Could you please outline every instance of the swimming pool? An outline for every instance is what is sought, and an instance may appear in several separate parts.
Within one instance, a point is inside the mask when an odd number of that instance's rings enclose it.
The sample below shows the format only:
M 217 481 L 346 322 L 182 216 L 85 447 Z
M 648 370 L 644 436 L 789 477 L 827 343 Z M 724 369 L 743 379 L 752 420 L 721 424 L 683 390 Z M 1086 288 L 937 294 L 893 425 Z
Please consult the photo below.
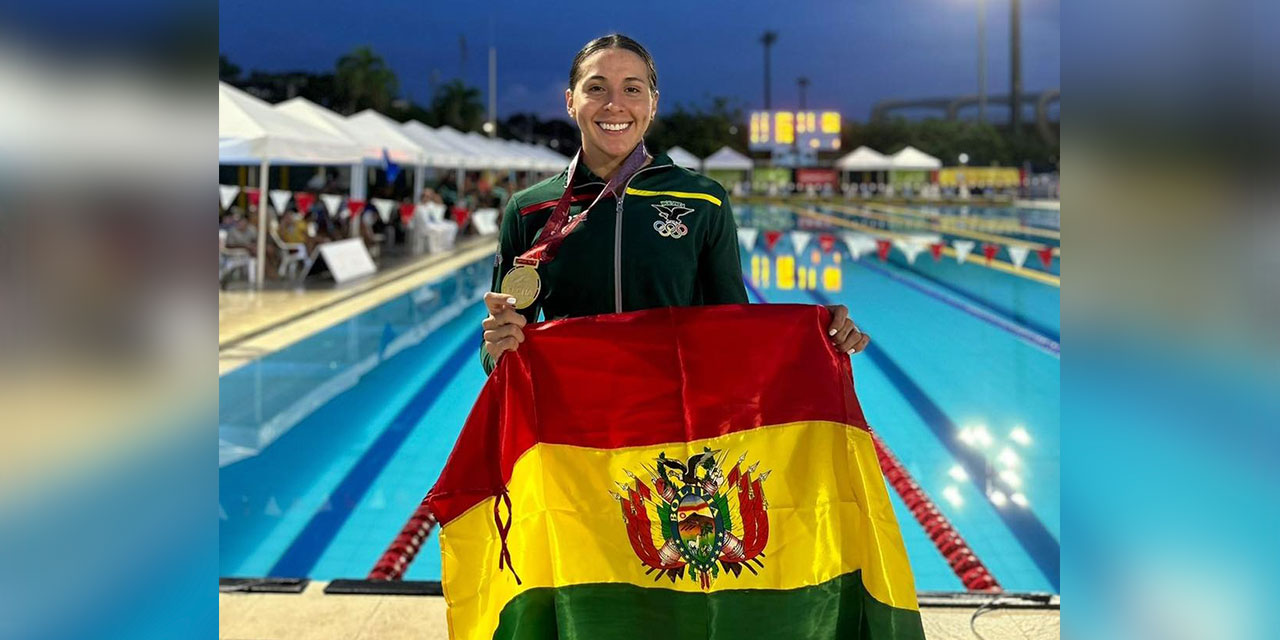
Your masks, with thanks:
M 873 336 L 873 347 L 853 360 L 857 388 L 869 421 L 1007 591 L 1058 591 L 1059 294 L 1055 285 L 947 257 L 936 261 L 927 253 L 909 264 L 899 251 L 882 263 L 873 252 L 853 260 L 838 242 L 830 253 L 828 232 L 844 231 L 795 212 L 806 207 L 739 206 L 735 209 L 742 227 L 785 232 L 760 236 L 741 257 L 753 302 L 846 304 L 860 327 Z M 485 259 L 224 375 L 220 385 L 220 574 L 230 577 L 364 578 L 434 482 L 485 379 L 478 362 L 479 324 L 486 314 L 478 300 L 489 285 L 491 260 Z M 890 490 L 920 590 L 956 591 L 964 587 L 895 493 Z M 435 532 L 403 577 L 408 580 L 439 580 L 440 562 Z M 798 252 L 789 230 L 811 229 L 816 239 Z M 861 224 L 870 220 L 845 211 L 817 209 Z M 1057 257 L 1048 268 L 1029 266 L 1056 275 Z M 983 215 L 998 218 L 1018 214 L 996 211 Z

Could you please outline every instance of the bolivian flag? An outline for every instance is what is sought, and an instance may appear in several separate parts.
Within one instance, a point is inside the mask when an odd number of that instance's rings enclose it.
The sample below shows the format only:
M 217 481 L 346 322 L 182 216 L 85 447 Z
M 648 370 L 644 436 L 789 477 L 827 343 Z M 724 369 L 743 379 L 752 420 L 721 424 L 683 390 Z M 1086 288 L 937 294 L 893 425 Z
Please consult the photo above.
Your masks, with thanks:
M 452 638 L 559 638 L 590 639 L 923 638 L 910 567 L 863 415 L 853 390 L 849 358 L 829 344 L 827 309 L 800 305 L 734 305 L 654 310 L 547 322 L 526 328 L 526 342 L 515 352 L 506 354 L 484 388 L 427 503 L 441 526 L 444 589 Z

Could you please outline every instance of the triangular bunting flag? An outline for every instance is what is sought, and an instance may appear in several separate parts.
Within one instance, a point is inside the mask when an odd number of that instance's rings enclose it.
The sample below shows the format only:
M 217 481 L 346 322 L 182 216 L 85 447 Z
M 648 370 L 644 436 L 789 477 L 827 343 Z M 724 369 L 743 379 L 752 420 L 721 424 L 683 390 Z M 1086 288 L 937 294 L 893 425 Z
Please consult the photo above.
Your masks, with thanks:
M 292 192 L 287 190 L 280 189 L 270 191 L 270 200 L 277 213 L 284 213 L 289 202 L 292 198 Z
M 982 250 L 983 254 L 989 264 L 995 257 L 999 250 L 999 246 L 991 243 L 984 243 Z
M 1016 268 L 1022 268 L 1029 254 L 1030 250 L 1028 247 L 1022 246 L 1008 246 L 1008 252 L 1012 262 Z
M 348 213 L 348 217 L 354 216 L 359 217 L 364 211 L 366 204 L 363 200 L 349 199 L 347 205 Z
M 1051 266 L 1053 258 L 1053 247 L 1046 246 L 1036 252 L 1045 268 L 1047 268 Z
M 835 245 L 835 238 L 833 234 L 819 234 L 818 239 L 819 245 L 823 253 L 828 254 L 833 252 Z
M 330 216 L 335 216 L 339 213 L 342 204 L 343 196 L 336 194 L 322 194 L 320 198 L 327 210 Z
M 737 231 L 739 241 L 744 251 L 749 253 L 753 251 L 759 234 L 759 229 L 755 228 L 739 228 Z
M 844 240 L 850 256 L 853 260 L 859 260 L 864 253 L 875 248 L 875 243 L 873 239 L 861 233 L 848 232 L 841 234 Z
M 390 214 L 393 208 L 396 204 L 394 201 L 386 199 L 376 198 L 371 200 L 384 224 L 388 223 L 390 220 Z
M 294 200 L 298 210 L 304 214 L 308 212 L 315 201 L 315 195 L 311 193 L 299 191 L 294 194 Z
M 793 248 L 793 252 L 797 255 L 801 254 L 808 244 L 812 236 L 812 233 L 807 231 L 791 231 L 791 237 Z
M 764 236 L 766 247 L 771 252 L 783 233 L 778 230 L 768 230 L 764 232 Z
M 401 219 L 404 224 L 408 224 L 414 214 L 416 209 L 416 205 L 412 203 L 402 203 L 399 208 L 399 211 Z
M 249 204 L 255 207 L 259 204 L 260 198 L 260 191 L 255 187 L 245 187 L 244 192 L 247 196 Z
M 878 257 L 882 262 L 887 261 L 892 243 L 886 239 L 877 239 L 876 241 L 877 253 Z
M 225 210 L 231 207 L 240 190 L 239 186 L 231 185 L 219 185 L 219 194 L 221 210 Z
M 943 253 L 944 244 L 940 242 L 929 245 L 931 254 L 935 261 L 940 261 Z
M 963 264 L 976 246 L 975 241 L 965 240 L 955 240 L 952 244 L 956 252 L 956 256 L 957 262 Z
M 893 245 L 900 249 L 906 257 L 909 264 L 913 264 L 918 255 L 925 250 L 926 246 L 924 242 L 915 238 L 894 240 Z

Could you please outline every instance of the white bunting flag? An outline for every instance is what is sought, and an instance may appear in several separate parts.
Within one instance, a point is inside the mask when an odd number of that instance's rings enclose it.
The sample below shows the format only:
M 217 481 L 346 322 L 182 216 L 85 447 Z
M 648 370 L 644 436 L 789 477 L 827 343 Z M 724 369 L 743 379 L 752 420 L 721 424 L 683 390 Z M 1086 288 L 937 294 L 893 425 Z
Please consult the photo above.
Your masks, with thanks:
M 225 211 L 227 209 L 232 205 L 240 190 L 239 186 L 231 185 L 219 185 L 219 194 L 221 209 Z
M 860 233 L 848 232 L 844 232 L 842 236 L 851 257 L 856 260 L 860 259 L 862 255 L 875 249 L 876 245 L 875 240 L 869 236 Z
M 1007 249 L 1012 261 L 1016 268 L 1022 268 L 1029 254 L 1030 250 L 1028 247 L 1022 246 L 1016 246 L 1010 245 Z
M 904 239 L 898 239 L 893 241 L 893 245 L 903 252 L 906 257 L 909 264 L 913 265 L 918 255 L 926 249 L 927 244 L 918 238 L 910 237 Z
M 963 264 L 976 246 L 976 242 L 968 240 L 955 240 L 953 243 L 953 248 L 955 249 L 957 262 Z
M 335 216 L 340 212 L 343 200 L 343 196 L 336 194 L 322 194 L 320 197 L 330 216 Z
M 739 241 L 742 246 L 744 251 L 749 253 L 753 251 L 759 234 L 759 229 L 755 228 L 739 228 L 737 231 Z
M 270 191 L 270 200 L 277 213 L 283 214 L 289 202 L 292 198 L 292 192 L 287 190 L 273 190 Z
M 793 231 L 791 234 L 791 239 L 793 247 L 793 253 L 798 255 L 804 251 L 812 237 L 812 233 L 807 231 Z
M 376 198 L 371 201 L 378 212 L 381 219 L 384 224 L 388 223 L 390 219 L 391 210 L 397 205 L 394 201 L 386 199 L 376 199 Z

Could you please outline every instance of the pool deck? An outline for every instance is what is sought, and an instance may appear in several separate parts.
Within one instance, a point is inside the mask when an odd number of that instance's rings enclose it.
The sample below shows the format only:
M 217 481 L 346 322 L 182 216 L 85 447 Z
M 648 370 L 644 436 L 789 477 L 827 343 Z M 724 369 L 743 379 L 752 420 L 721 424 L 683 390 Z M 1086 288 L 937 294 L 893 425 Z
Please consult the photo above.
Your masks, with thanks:
M 326 582 L 313 582 L 300 594 L 219 593 L 219 638 L 226 640 L 425 640 L 448 639 L 444 598 L 427 596 L 336 595 L 323 593 Z M 984 613 L 974 625 L 986 640 L 1047 640 L 1060 638 L 1060 612 L 1056 609 L 999 609 Z M 922 607 L 921 611 L 927 639 L 932 640 L 973 640 L 969 624 L 975 607 Z
M 496 239 L 490 237 L 465 238 L 450 252 L 420 256 L 408 259 L 370 277 L 342 285 L 319 283 L 308 288 L 280 288 L 219 291 L 219 377 L 259 357 L 276 351 L 377 305 L 451 273 L 460 267 L 493 254 L 497 247 Z

